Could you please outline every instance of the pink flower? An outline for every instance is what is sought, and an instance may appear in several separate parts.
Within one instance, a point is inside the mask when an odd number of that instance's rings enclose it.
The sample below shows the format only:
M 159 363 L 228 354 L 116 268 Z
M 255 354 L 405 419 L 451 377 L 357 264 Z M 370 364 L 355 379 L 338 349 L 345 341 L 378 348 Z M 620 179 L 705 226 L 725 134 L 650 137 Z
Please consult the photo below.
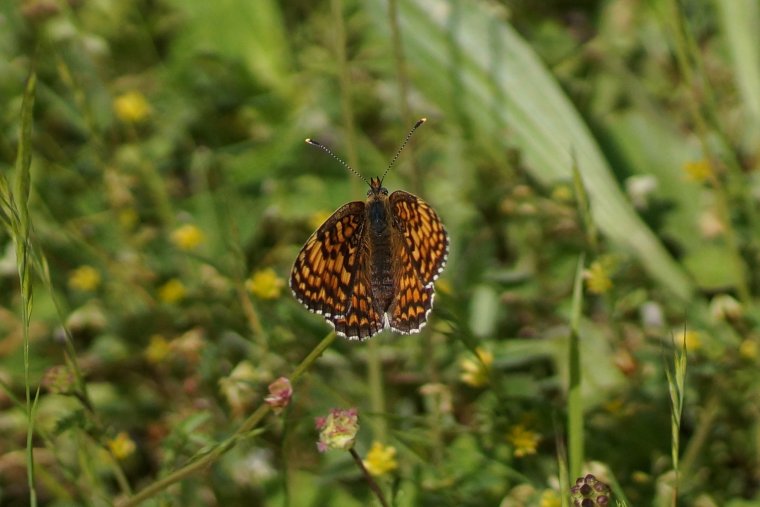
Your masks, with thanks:
M 327 417 L 317 417 L 315 421 L 316 429 L 320 431 L 319 440 L 317 445 L 319 452 L 324 452 L 329 449 L 349 450 L 353 447 L 359 427 L 358 418 L 358 412 L 356 408 L 351 408 L 347 409 L 332 409 Z
M 279 414 L 290 402 L 293 392 L 292 386 L 288 378 L 284 377 L 280 377 L 268 386 L 270 395 L 265 397 L 265 401 L 272 409 L 275 414 Z

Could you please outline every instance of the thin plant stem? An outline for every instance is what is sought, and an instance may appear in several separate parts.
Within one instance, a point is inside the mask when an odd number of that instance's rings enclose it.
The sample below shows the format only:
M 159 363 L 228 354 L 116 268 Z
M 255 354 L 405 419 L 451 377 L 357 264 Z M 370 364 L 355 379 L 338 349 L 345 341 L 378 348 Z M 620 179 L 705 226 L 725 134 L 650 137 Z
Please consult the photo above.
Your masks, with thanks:
M 378 499 L 383 507 L 390 507 L 386 500 L 380 488 L 369 472 L 364 465 L 361 458 L 353 447 L 349 451 L 354 460 L 357 464 L 365 478 L 370 488 Z
M 431 458 L 434 465 L 438 466 L 442 463 L 446 449 L 443 436 L 440 391 L 435 389 L 429 391 L 425 391 L 425 405 L 427 412 L 427 423 L 429 426 L 432 443 L 432 454 Z M 429 385 L 438 385 L 440 377 L 435 359 L 436 342 L 436 338 L 433 333 L 427 332 L 422 347 L 423 347 L 426 366 L 426 373 L 429 380 Z M 476 347 L 471 348 L 472 353 L 480 360 Z
M 559 432 L 555 435 L 557 459 L 558 473 L 560 483 L 561 503 L 561 507 L 569 507 L 569 500 L 571 493 L 570 488 L 571 480 L 569 476 L 567 453 L 564 443 Z M 556 428 L 558 425 L 556 419 L 554 422 Z
M 267 350 L 267 342 L 264 330 L 260 323 L 258 314 L 249 296 L 245 286 L 245 281 L 236 276 L 235 283 L 235 287 L 241 307 L 251 330 L 256 338 L 257 343 L 261 346 L 263 350 Z
M 31 163 L 31 141 L 36 83 L 36 74 L 32 73 L 27 80 L 21 110 L 21 130 L 15 169 L 14 192 L 6 198 L 15 210 L 14 214 L 17 219 L 13 232 L 13 238 L 15 245 L 16 261 L 20 283 L 23 333 L 23 347 L 24 377 L 27 419 L 26 457 L 27 461 L 27 477 L 30 505 L 35 507 L 37 503 L 35 483 L 33 443 L 35 411 L 39 389 L 33 403 L 31 395 L 31 384 L 29 368 L 30 362 L 30 339 L 29 332 L 33 302 L 32 271 L 30 267 L 32 260 L 30 241 L 32 227 L 28 209 L 31 181 L 30 169 Z
M 237 223 L 226 202 L 219 200 L 217 218 L 220 231 L 226 231 L 227 236 L 225 239 L 227 250 L 231 253 L 232 265 L 228 267 L 230 269 L 235 289 L 241 308 L 250 328 L 254 341 L 262 354 L 268 351 L 268 336 L 261 323 L 257 310 L 249 296 L 245 286 L 246 264 L 245 256 L 241 244 Z
M 580 361 L 580 334 L 579 330 L 580 318 L 582 312 L 583 286 L 582 282 L 585 259 L 585 254 L 580 255 L 577 266 L 573 294 L 568 356 L 569 383 L 568 394 L 568 413 L 567 417 L 568 435 L 568 452 L 570 477 L 580 477 L 584 455 L 583 404 L 581 393 L 582 381 Z
M 714 429 L 714 425 L 717 418 L 721 411 L 722 390 L 718 388 L 710 396 L 704 404 L 704 408 L 700 412 L 698 420 L 694 426 L 695 430 L 687 444 L 680 460 L 680 476 L 685 480 L 681 481 L 688 485 L 692 472 L 693 468 L 698 459 L 704 455 L 705 449 L 705 445 L 710 441 L 710 437 Z
M 109 452 L 111 459 L 111 469 L 117 483 L 123 494 L 132 495 L 132 490 L 127 477 L 117 458 L 113 454 L 112 452 Z
M 387 444 L 388 431 L 387 428 L 386 411 L 381 363 L 380 346 L 379 340 L 370 340 L 368 347 L 368 381 L 370 392 L 370 400 L 372 412 L 377 415 L 374 426 L 377 440 Z
M 262 404 L 244 421 L 231 437 L 217 444 L 200 457 L 177 470 L 151 484 L 136 494 L 117 504 L 121 507 L 133 507 L 154 496 L 174 484 L 211 465 L 232 448 L 241 440 L 249 436 L 251 432 L 255 429 L 272 408 L 267 404 Z M 332 331 L 322 340 L 292 372 L 289 378 L 294 385 L 333 342 L 337 336 Z
M 666 367 L 666 374 L 671 404 L 671 456 L 675 478 L 671 501 L 673 507 L 677 506 L 677 501 L 680 482 L 681 469 L 679 460 L 680 454 L 680 432 L 684 401 L 687 359 L 687 353 L 684 335 L 682 346 L 676 346 L 673 359 L 673 369 Z
M 571 168 L 573 177 L 573 185 L 578 205 L 578 211 L 584 226 L 584 232 L 587 244 L 589 249 L 592 254 L 596 254 L 599 250 L 599 243 L 597 227 L 591 211 L 590 199 L 582 178 L 581 172 L 578 166 L 577 157 L 574 149 L 571 153 L 572 160 L 572 164 Z
M 77 390 L 75 395 L 92 417 L 96 427 L 101 428 L 101 425 L 94 410 L 94 406 L 90 398 L 85 379 L 77 358 L 77 353 L 73 341 L 73 337 L 64 317 L 64 311 L 57 294 L 53 286 L 48 263 L 44 254 L 41 250 L 35 253 L 35 263 L 38 273 L 42 279 L 43 284 L 47 289 L 64 333 L 64 356 L 68 367 L 74 376 Z

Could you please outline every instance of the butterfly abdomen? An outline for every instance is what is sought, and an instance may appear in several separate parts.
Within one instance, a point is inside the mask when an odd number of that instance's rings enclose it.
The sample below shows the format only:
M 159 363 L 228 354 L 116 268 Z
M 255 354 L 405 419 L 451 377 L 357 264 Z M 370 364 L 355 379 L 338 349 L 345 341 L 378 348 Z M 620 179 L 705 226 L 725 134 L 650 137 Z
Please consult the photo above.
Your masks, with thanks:
M 389 210 L 387 206 L 387 199 L 377 198 L 370 198 L 367 204 L 368 238 L 370 254 L 370 277 L 375 308 L 380 312 L 386 312 L 394 297 L 394 290 L 392 244 Z

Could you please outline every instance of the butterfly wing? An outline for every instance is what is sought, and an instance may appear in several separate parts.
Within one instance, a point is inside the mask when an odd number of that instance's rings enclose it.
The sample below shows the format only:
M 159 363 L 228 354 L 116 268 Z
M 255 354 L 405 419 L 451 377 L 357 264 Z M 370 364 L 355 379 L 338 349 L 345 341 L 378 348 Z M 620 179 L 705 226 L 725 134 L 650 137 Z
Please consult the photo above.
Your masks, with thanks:
M 432 207 L 415 195 L 402 191 L 395 191 L 389 196 L 394 228 L 398 231 L 403 239 L 402 243 L 408 255 L 408 260 L 419 277 L 422 284 L 426 287 L 431 286 L 445 266 L 447 259 L 449 241 L 447 233 L 442 223 Z
M 295 297 L 311 311 L 322 315 L 335 329 L 337 334 L 350 339 L 365 339 L 383 330 L 383 319 L 373 306 L 367 266 L 368 258 L 365 233 L 365 203 L 356 201 L 345 205 L 339 209 L 309 238 L 297 257 L 291 273 L 290 286 Z
M 395 272 L 395 297 L 388 310 L 390 327 L 395 331 L 403 334 L 418 333 L 426 323 L 427 317 L 432 308 L 434 296 L 434 285 L 424 286 L 413 265 L 407 248 L 400 244 L 396 249 L 397 261 Z
M 342 206 L 311 235 L 297 257 L 291 272 L 290 286 L 294 296 L 312 312 L 323 315 L 326 319 L 347 313 L 358 274 L 359 260 L 364 231 L 364 202 L 355 201 Z
M 434 282 L 444 267 L 447 259 L 449 240 L 444 227 L 434 210 L 426 203 L 414 195 L 401 191 L 396 191 L 389 197 L 393 222 L 395 267 L 395 298 L 389 309 L 389 321 L 392 329 L 405 334 L 419 332 L 425 324 L 434 300 Z
M 370 286 L 367 267 L 368 257 L 364 249 L 359 260 L 360 264 L 349 307 L 345 315 L 330 319 L 337 333 L 349 339 L 356 339 L 365 340 L 378 333 L 384 329 L 383 317 L 377 310 L 373 304 L 372 292 Z

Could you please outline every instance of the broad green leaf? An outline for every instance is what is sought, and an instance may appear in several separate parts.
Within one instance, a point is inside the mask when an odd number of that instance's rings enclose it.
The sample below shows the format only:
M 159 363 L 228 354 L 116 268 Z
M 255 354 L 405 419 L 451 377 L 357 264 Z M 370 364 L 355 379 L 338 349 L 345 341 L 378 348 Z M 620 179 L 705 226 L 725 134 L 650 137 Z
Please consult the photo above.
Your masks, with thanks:
M 571 179 L 572 153 L 576 155 L 579 169 L 591 199 L 592 213 L 601 231 L 636 256 L 652 276 L 679 297 L 685 299 L 693 292 L 692 283 L 653 233 L 637 215 L 622 191 L 590 130 L 551 74 L 532 49 L 498 13 L 472 1 L 414 0 L 399 4 L 399 18 L 413 85 L 450 117 L 446 121 L 457 122 L 482 150 L 485 142 L 496 147 L 492 152 L 506 151 L 510 146 L 519 148 L 528 169 L 535 178 L 546 184 Z M 387 6 L 384 0 L 374 0 L 370 4 L 374 17 L 386 12 Z

